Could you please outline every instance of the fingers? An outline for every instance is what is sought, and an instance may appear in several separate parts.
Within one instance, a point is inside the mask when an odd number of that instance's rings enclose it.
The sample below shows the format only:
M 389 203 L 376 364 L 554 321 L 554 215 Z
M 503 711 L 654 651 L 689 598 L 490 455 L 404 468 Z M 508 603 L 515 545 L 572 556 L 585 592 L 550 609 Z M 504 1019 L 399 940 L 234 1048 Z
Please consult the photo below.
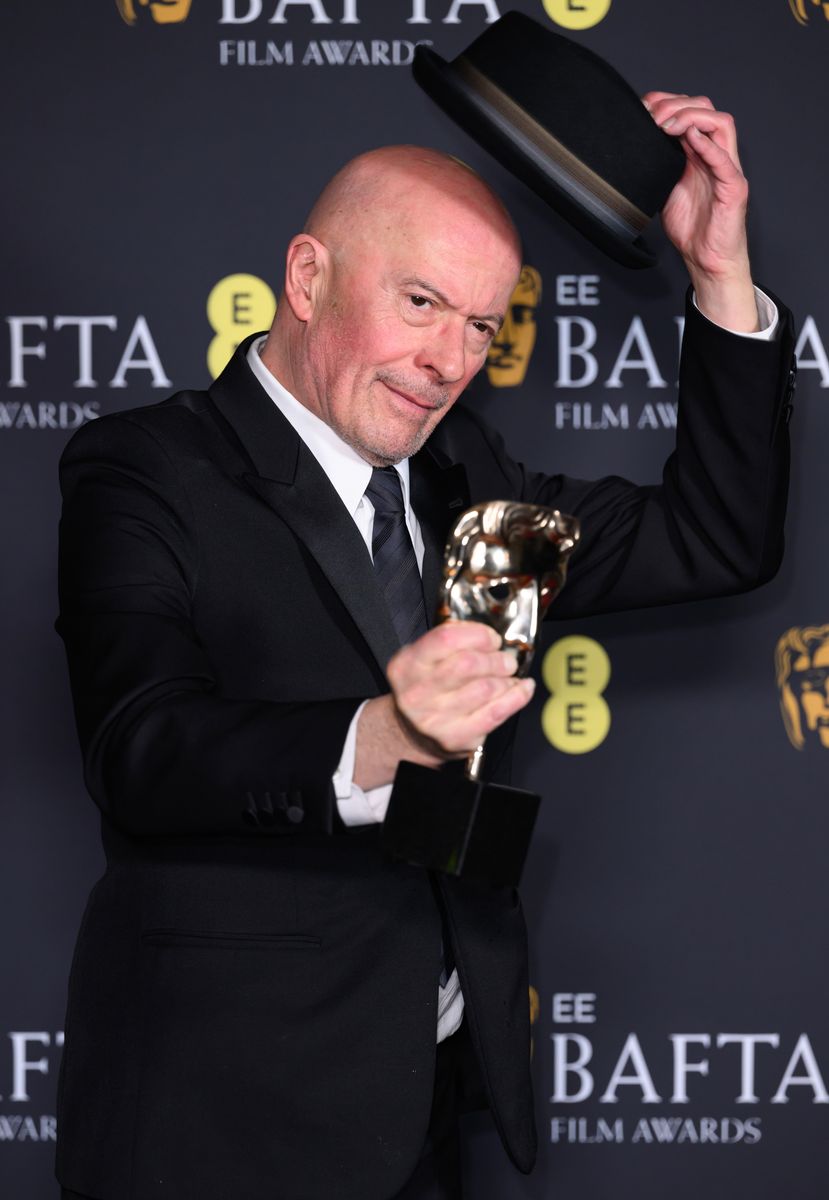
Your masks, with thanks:
M 707 96 L 652 91 L 643 96 L 643 102 L 658 126 L 667 134 L 678 139 L 686 156 L 686 168 L 662 209 L 663 226 L 669 238 L 681 253 L 694 280 L 698 298 L 704 285 L 716 283 L 713 293 L 708 287 L 708 316 L 714 311 L 734 311 L 733 296 L 723 306 L 721 293 L 723 280 L 727 280 L 729 290 L 733 291 L 734 278 L 739 278 L 739 308 L 742 313 L 750 285 L 746 244 L 745 217 L 748 198 L 748 185 L 740 165 L 735 124 L 730 114 L 717 110 Z
M 707 96 L 691 96 L 661 92 L 649 92 L 643 98 L 643 102 L 660 128 L 670 135 L 683 138 L 687 135 L 685 146 L 699 153 L 706 139 L 725 152 L 739 172 L 740 168 L 735 122 L 731 114 L 716 110 Z M 723 158 L 715 156 L 713 160 L 701 152 L 700 156 L 706 164 L 724 166 Z M 705 138 L 699 137 L 699 133 L 705 134 Z
M 713 103 L 707 96 L 692 96 L 682 93 L 672 93 L 661 91 L 650 91 L 643 96 L 642 101 L 652 114 L 665 112 L 663 118 L 684 105 L 706 108 L 712 110 L 716 109 Z M 662 123 L 658 119 L 656 123 Z
M 472 621 L 446 621 L 430 630 L 423 636 L 401 650 L 392 661 L 396 663 L 402 662 L 407 668 L 415 670 L 430 670 L 455 654 L 467 652 L 471 654 L 491 654 L 501 650 L 501 638 L 492 628 L 480 622 Z
M 682 136 L 692 129 L 708 135 L 709 139 L 723 150 L 736 163 L 738 159 L 736 131 L 733 118 L 730 114 L 717 112 L 697 107 L 683 107 L 664 120 L 660 126 L 665 132 L 673 136 Z
M 514 679 L 504 681 L 479 681 L 454 693 L 450 704 L 436 705 L 433 697 L 422 691 L 405 693 L 398 697 L 398 706 L 405 720 L 411 724 L 421 737 L 438 746 L 443 755 L 450 757 L 466 754 L 478 745 L 496 728 L 524 707 L 532 697 L 534 690 L 534 681 Z
M 732 188 L 739 188 L 745 202 L 748 196 L 748 185 L 742 173 L 736 153 L 731 153 L 720 145 L 715 139 L 697 126 L 691 124 L 685 132 L 683 142 L 690 157 L 693 155 L 705 165 L 716 180 Z
M 489 627 L 476 622 L 445 622 L 402 650 L 389 662 L 388 677 L 399 713 L 419 738 L 426 739 L 449 757 L 471 750 L 493 730 L 528 703 L 534 689 L 532 681 L 515 679 L 517 660 L 514 652 L 501 650 L 501 638 Z

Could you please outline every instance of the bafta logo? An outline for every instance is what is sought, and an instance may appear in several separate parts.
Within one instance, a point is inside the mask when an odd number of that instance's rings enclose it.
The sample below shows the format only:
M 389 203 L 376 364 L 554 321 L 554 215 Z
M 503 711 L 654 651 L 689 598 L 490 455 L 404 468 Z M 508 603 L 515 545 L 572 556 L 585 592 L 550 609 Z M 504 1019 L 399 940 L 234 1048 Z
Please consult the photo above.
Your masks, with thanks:
M 192 0 L 115 0 L 118 10 L 123 20 L 129 25 L 135 25 L 137 18 L 137 8 L 149 8 L 154 21 L 159 24 L 171 24 L 185 21 L 189 15 Z
M 812 9 L 821 9 L 825 18 L 829 21 L 829 3 L 824 0 L 789 0 L 789 6 L 796 20 L 802 25 L 808 24 L 809 19 Z
M 491 345 L 487 358 L 487 371 L 490 383 L 496 387 L 514 387 L 523 383 L 535 343 L 537 330 L 535 312 L 541 298 L 542 284 L 540 273 L 534 267 L 526 265 L 522 268 L 518 283 L 513 293 L 503 326 Z
M 809 743 L 829 749 L 829 625 L 813 627 L 792 628 L 778 640 L 775 656 L 777 685 L 779 690 L 781 712 L 788 737 L 794 747 L 801 750 Z
M 540 1015 L 540 1000 L 538 990 L 530 984 L 529 989 L 530 1025 L 531 1029 L 530 1048 L 530 1060 L 532 1061 L 534 1054 L 534 1037 L 533 1028 L 537 1021 Z

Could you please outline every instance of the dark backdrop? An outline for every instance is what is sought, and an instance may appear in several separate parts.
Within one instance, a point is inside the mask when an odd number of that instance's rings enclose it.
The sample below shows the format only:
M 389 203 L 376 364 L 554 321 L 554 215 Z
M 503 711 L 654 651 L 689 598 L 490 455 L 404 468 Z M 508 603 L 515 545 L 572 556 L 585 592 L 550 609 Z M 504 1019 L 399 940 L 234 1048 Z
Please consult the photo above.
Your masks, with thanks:
M 183 3 L 33 1 L 4 7 L 3 327 L 0 331 L 0 453 L 2 457 L 3 604 L 0 1075 L 0 1194 L 9 1200 L 44 1200 L 57 1194 L 51 1175 L 66 974 L 84 900 L 102 865 L 94 807 L 84 793 L 61 645 L 55 635 L 56 461 L 73 427 L 100 414 L 157 400 L 177 387 L 208 382 L 208 346 L 215 365 L 241 336 L 267 321 L 287 239 L 300 228 L 309 201 L 337 166 L 362 149 L 403 140 L 456 152 L 492 180 L 517 218 L 536 277 L 520 304 L 523 363 L 476 381 L 473 399 L 531 465 L 586 476 L 613 471 L 654 482 L 671 444 L 683 268 L 668 246 L 658 270 L 630 274 L 601 259 L 452 125 L 413 84 L 407 64 L 417 39 L 451 58 L 481 32 L 498 6 L 469 0 L 194 1 L 185 20 Z M 829 727 L 807 730 L 801 749 L 787 736 L 778 706 L 773 653 L 786 630 L 829 624 L 826 505 L 827 360 L 825 123 L 829 9 L 810 0 L 630 0 L 623 2 L 515 0 L 514 7 L 564 28 L 615 63 L 636 87 L 703 93 L 737 116 L 745 169 L 752 184 L 751 235 L 756 276 L 795 309 L 801 356 L 787 557 L 776 581 L 749 597 L 556 625 L 549 640 L 589 638 L 554 652 L 586 654 L 588 684 L 601 674 L 604 648 L 613 670 L 603 698 L 575 690 L 543 714 L 550 693 L 542 685 L 522 729 L 521 781 L 546 795 L 525 882 L 538 1015 L 533 1031 L 541 1153 L 532 1178 L 516 1176 L 484 1117 L 468 1128 L 470 1196 L 604 1200 L 609 1197 L 815 1200 L 826 1193 L 829 1056 L 826 990 Z M 576 702 L 582 730 L 566 737 L 560 714 Z M 593 340 L 592 359 L 566 350 Z

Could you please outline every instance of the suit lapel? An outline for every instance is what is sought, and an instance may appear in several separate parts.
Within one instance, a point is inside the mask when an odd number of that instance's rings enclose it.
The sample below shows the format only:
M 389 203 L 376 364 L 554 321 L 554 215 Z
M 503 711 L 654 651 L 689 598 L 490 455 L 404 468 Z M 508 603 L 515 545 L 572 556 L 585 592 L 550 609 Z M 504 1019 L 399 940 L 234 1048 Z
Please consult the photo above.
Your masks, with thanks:
M 270 507 L 308 550 L 339 597 L 383 671 L 399 644 L 384 598 L 378 589 L 370 556 L 354 522 L 322 468 L 252 374 L 246 362 L 247 350 L 257 334 L 243 342 L 220 377 L 209 390 L 211 399 L 241 445 L 245 456 L 238 458 L 238 477 Z
M 300 442 L 295 479 L 288 483 L 248 473 L 244 479 L 296 535 L 313 557 L 349 613 L 384 672 L 389 659 L 400 647 L 384 597 L 378 587 L 373 565 L 366 546 L 354 522 L 324 472 L 305 445 Z
M 241 344 L 223 373 L 209 390 L 210 397 L 245 454 L 237 458 L 239 477 L 269 506 L 307 548 L 338 595 L 383 671 L 399 644 L 385 600 L 378 587 L 371 558 L 355 524 L 326 475 L 304 443 L 258 383 L 246 363 L 247 350 L 258 333 Z M 440 451 L 426 447 L 410 460 L 412 506 L 420 524 L 424 543 L 423 583 L 428 619 L 433 624 L 442 570 L 443 553 L 449 527 L 469 503 L 465 469 Z
M 430 626 L 434 624 L 441 580 L 445 546 L 450 528 L 469 504 L 469 489 L 465 470 L 462 464 L 455 464 L 439 451 L 430 449 L 428 445 L 410 460 L 410 479 L 412 506 L 420 524 L 424 545 L 424 556 L 422 574 L 427 616 Z

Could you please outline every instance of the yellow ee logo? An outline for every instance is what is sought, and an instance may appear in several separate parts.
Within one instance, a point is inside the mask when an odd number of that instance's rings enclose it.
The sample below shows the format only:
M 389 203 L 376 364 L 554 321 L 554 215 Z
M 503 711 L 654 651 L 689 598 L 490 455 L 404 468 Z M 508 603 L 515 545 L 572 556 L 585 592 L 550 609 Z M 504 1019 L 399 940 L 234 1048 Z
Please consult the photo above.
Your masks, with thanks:
M 550 743 L 565 754 L 580 754 L 595 750 L 607 736 L 611 722 L 610 709 L 602 694 L 610 681 L 611 667 L 607 653 L 599 643 L 588 637 L 574 635 L 558 640 L 546 653 L 542 667 L 542 677 L 551 694 L 542 711 L 541 720 L 543 732 Z
M 276 299 L 272 290 L 261 278 L 248 274 L 240 273 L 224 277 L 212 288 L 207 301 L 207 318 L 216 335 L 211 341 L 207 353 L 207 364 L 212 378 L 216 378 L 224 368 L 241 341 L 255 331 L 269 329 L 276 309 Z
M 598 24 L 607 14 L 611 4 L 611 0 L 543 0 L 544 9 L 552 21 L 565 28 L 576 30 L 583 30 Z

